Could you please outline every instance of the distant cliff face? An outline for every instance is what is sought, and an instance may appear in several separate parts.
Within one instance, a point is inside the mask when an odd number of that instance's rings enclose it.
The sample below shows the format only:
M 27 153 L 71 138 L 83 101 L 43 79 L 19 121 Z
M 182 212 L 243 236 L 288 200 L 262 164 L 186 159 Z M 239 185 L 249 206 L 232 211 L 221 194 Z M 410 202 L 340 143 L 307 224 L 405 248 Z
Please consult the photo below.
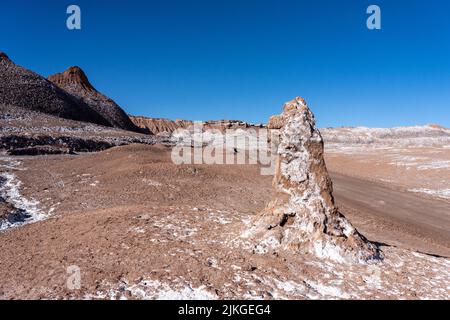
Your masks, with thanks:
M 99 114 L 107 121 L 109 125 L 113 127 L 131 131 L 141 131 L 130 119 L 123 109 L 114 102 L 113 100 L 99 92 L 93 87 L 83 70 L 78 67 L 71 67 L 64 72 L 53 75 L 48 78 L 51 82 L 75 96 L 79 98 L 90 107 Z
M 180 129 L 187 129 L 195 124 L 193 121 L 185 120 L 173 120 L 157 118 L 152 118 L 140 116 L 130 116 L 131 120 L 139 127 L 144 129 L 148 129 L 152 134 L 172 134 L 175 130 Z M 242 121 L 234 120 L 212 120 L 203 122 L 203 129 L 206 130 L 212 129 L 217 130 L 224 132 L 228 129 L 240 129 L 261 128 L 265 126 L 261 125 L 253 125 Z
M 107 126 L 109 125 L 106 119 L 80 99 L 68 93 L 43 77 L 12 62 L 5 53 L 0 53 L 0 104 L 5 105 L 21 107 L 58 116 L 64 118 L 94 123 Z
M 140 116 L 130 116 L 131 121 L 137 126 L 142 129 L 147 130 L 152 134 L 172 134 L 176 130 L 180 128 L 187 128 L 193 124 L 193 121 L 183 120 L 175 120 L 175 121 L 167 119 L 156 118 L 152 118 Z

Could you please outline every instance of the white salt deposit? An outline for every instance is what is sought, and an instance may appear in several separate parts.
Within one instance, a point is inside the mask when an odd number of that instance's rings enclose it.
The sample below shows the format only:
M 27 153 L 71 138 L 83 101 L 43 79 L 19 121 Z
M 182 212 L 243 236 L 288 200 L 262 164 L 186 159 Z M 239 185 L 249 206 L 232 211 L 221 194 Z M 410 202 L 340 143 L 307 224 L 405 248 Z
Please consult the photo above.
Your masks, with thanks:
M 20 221 L 12 223 L 8 221 L 0 222 L 0 231 L 2 231 L 10 228 L 28 223 L 39 221 L 44 219 L 48 217 L 48 214 L 42 213 L 38 206 L 39 202 L 35 200 L 26 198 L 21 195 L 20 190 L 21 183 L 16 177 L 16 176 L 10 173 L 2 173 L 0 176 L 4 179 L 4 183 L 0 187 L 0 195 L 5 201 L 9 203 L 15 208 L 22 211 L 26 217 L 25 221 Z

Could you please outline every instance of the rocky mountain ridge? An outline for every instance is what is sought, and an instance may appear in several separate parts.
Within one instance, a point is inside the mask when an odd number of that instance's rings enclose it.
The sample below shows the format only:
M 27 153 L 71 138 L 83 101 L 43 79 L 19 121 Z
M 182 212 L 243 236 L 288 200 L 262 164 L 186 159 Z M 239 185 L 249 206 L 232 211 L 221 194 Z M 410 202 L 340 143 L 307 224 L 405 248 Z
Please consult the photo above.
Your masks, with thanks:
M 64 71 L 65 72 L 55 74 L 48 77 L 50 81 L 62 89 L 79 98 L 91 108 L 103 117 L 107 121 L 110 126 L 121 129 L 132 131 L 141 132 L 142 130 L 135 126 L 123 109 L 110 98 L 96 90 L 90 82 L 84 71 L 79 66 L 73 66 Z
M 0 105 L 13 106 L 25 108 L 33 111 L 37 111 L 57 116 L 62 118 L 88 122 L 108 126 L 107 120 L 81 100 L 60 88 L 40 75 L 15 64 L 5 53 L 0 53 Z

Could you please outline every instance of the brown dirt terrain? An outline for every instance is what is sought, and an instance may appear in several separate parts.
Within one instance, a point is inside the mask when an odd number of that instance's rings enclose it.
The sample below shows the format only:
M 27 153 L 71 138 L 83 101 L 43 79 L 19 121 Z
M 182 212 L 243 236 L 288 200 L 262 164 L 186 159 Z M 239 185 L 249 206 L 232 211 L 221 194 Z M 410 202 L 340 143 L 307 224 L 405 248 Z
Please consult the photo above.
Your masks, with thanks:
M 328 298 L 449 298 L 450 264 L 447 259 L 433 257 L 389 246 L 381 247 L 387 258 L 379 266 L 357 265 L 336 265 L 309 255 L 289 255 L 276 251 L 260 254 L 244 236 L 252 218 L 262 210 L 273 194 L 270 176 L 261 176 L 257 165 L 175 165 L 171 162 L 169 148 L 164 146 L 129 145 L 89 154 L 1 158 L 2 171 L 12 174 L 21 182 L 20 193 L 25 198 L 39 200 L 39 210 L 48 215 L 48 219 L 10 229 L 0 233 L 0 298 L 127 298 L 131 299 L 204 298 L 250 299 L 255 298 L 279 299 L 284 298 L 305 299 Z M 370 239 L 389 243 L 390 237 L 396 239 L 401 246 L 421 251 L 443 252 L 449 248 L 442 243 L 427 242 L 424 247 L 417 247 L 411 240 L 411 232 L 391 226 L 391 217 L 379 217 L 368 212 L 347 211 L 344 201 L 343 212 Z M 67 269 L 74 265 L 80 268 L 81 288 L 73 290 L 66 285 L 70 274 Z M 377 232 L 377 226 L 386 226 L 382 233 Z M 338 181 L 335 189 L 340 189 Z
M 335 195 L 339 205 L 359 226 L 362 231 L 380 241 L 449 257 L 450 231 L 450 150 L 447 143 L 425 146 L 415 145 L 403 146 L 399 142 L 395 145 L 372 145 L 368 144 L 356 145 L 334 145 L 326 150 L 326 159 L 335 187 Z
M 379 183 L 332 173 L 331 176 L 334 183 L 335 196 L 339 206 L 364 234 L 376 241 L 423 252 L 450 257 L 450 223 L 449 204 L 445 201 L 422 198 L 413 193 L 398 190 Z
M 436 141 L 436 145 L 426 146 L 415 145 L 411 146 L 391 145 L 370 145 L 329 147 L 326 151 L 326 158 L 329 170 L 338 173 L 348 176 L 372 181 L 404 191 L 414 192 L 418 197 L 447 201 L 450 205 L 450 147 L 449 143 L 440 144 Z

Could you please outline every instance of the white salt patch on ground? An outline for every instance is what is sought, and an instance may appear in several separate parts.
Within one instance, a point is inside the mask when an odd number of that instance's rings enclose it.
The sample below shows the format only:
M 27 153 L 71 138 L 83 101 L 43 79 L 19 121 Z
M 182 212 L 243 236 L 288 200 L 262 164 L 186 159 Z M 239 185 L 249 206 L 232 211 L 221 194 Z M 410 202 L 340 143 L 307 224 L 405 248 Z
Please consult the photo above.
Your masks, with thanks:
M 215 213 L 216 212 L 210 212 L 209 214 L 211 220 L 219 224 L 224 225 L 232 223 L 232 220 L 230 219 L 231 213 L 229 213 L 227 214 L 228 218 L 223 214 L 219 212 Z
M 218 298 L 207 291 L 203 289 L 205 287 L 197 288 L 186 287 L 180 290 L 163 290 L 157 293 L 156 299 L 161 300 L 214 300 Z
M 38 206 L 39 202 L 35 200 L 30 200 L 22 196 L 20 192 L 21 181 L 18 180 L 14 174 L 8 173 L 2 173 L 0 176 L 5 179 L 3 186 L 0 186 L 0 194 L 5 201 L 11 204 L 16 208 L 23 211 L 28 217 L 23 221 L 12 223 L 8 221 L 4 221 L 0 226 L 0 231 L 28 223 L 36 222 L 48 218 L 48 214 L 42 213 Z
M 426 157 L 406 156 L 395 156 L 392 158 L 392 162 L 388 163 L 391 165 L 400 166 L 416 166 L 420 164 L 419 160 L 420 161 L 425 161 L 430 159 Z
M 441 198 L 446 199 L 450 199 L 450 189 L 444 189 L 436 190 L 424 188 L 417 188 L 413 189 L 408 189 L 408 191 L 416 193 L 422 193 L 427 194 L 432 196 Z
M 309 286 L 323 297 L 333 298 L 344 299 L 348 299 L 351 297 L 347 294 L 342 292 L 340 288 L 329 286 L 324 285 L 320 283 L 315 283 L 311 281 L 305 280 L 305 281 Z M 314 298 L 316 297 L 311 297 Z
M 194 235 L 198 232 L 198 229 L 196 228 L 186 228 L 182 231 L 184 231 L 184 236 L 189 237 L 193 236 Z
M 231 221 L 226 219 L 222 217 L 219 217 L 215 220 L 220 224 L 230 224 L 231 222 Z
M 345 263 L 346 261 L 344 257 L 342 256 L 340 248 L 331 244 L 327 242 L 324 243 L 320 241 L 316 241 L 314 244 L 314 251 L 319 258 L 327 258 L 334 261 L 341 263 Z
M 0 164 L 0 168 L 2 168 L 10 170 L 16 170 L 20 171 L 27 170 L 24 168 L 19 168 L 19 166 L 23 163 L 20 161 L 16 160 L 12 160 L 8 158 L 4 157 L 0 157 L 0 161 L 4 162 Z
M 131 228 L 130 231 L 137 233 L 143 234 L 144 232 L 145 234 L 145 229 L 141 227 L 133 227 L 135 228 Z
M 90 184 L 90 186 L 95 187 L 99 184 L 99 181 L 97 180 L 95 181 L 94 182 Z
M 270 251 L 268 250 L 274 249 L 280 246 L 280 244 L 279 240 L 272 236 L 271 236 L 264 238 L 255 248 L 255 253 L 260 254 L 265 254 Z
M 443 169 L 450 168 L 450 160 L 444 160 L 442 161 L 437 161 L 421 165 L 420 165 L 416 168 L 419 170 L 428 170 L 439 169 Z
M 98 292 L 97 296 L 101 299 L 105 299 L 108 295 L 112 299 L 127 299 L 123 294 L 124 291 L 128 291 L 132 298 L 144 300 L 213 300 L 217 299 L 217 296 L 207 291 L 205 285 L 197 288 L 193 287 L 189 284 L 185 284 L 177 288 L 173 288 L 167 284 L 156 280 L 142 280 L 137 284 L 124 288 L 121 290 L 114 290 L 113 294 L 110 293 Z
M 154 180 L 144 178 L 141 180 L 149 186 L 151 186 L 158 187 L 163 185 L 159 182 Z
M 300 297 L 306 297 L 306 292 L 307 290 L 305 285 L 289 280 L 283 281 L 276 279 L 272 279 L 274 284 L 276 288 L 273 288 L 272 293 L 275 299 L 289 299 L 293 296 Z M 280 289 L 283 292 L 279 292 Z

